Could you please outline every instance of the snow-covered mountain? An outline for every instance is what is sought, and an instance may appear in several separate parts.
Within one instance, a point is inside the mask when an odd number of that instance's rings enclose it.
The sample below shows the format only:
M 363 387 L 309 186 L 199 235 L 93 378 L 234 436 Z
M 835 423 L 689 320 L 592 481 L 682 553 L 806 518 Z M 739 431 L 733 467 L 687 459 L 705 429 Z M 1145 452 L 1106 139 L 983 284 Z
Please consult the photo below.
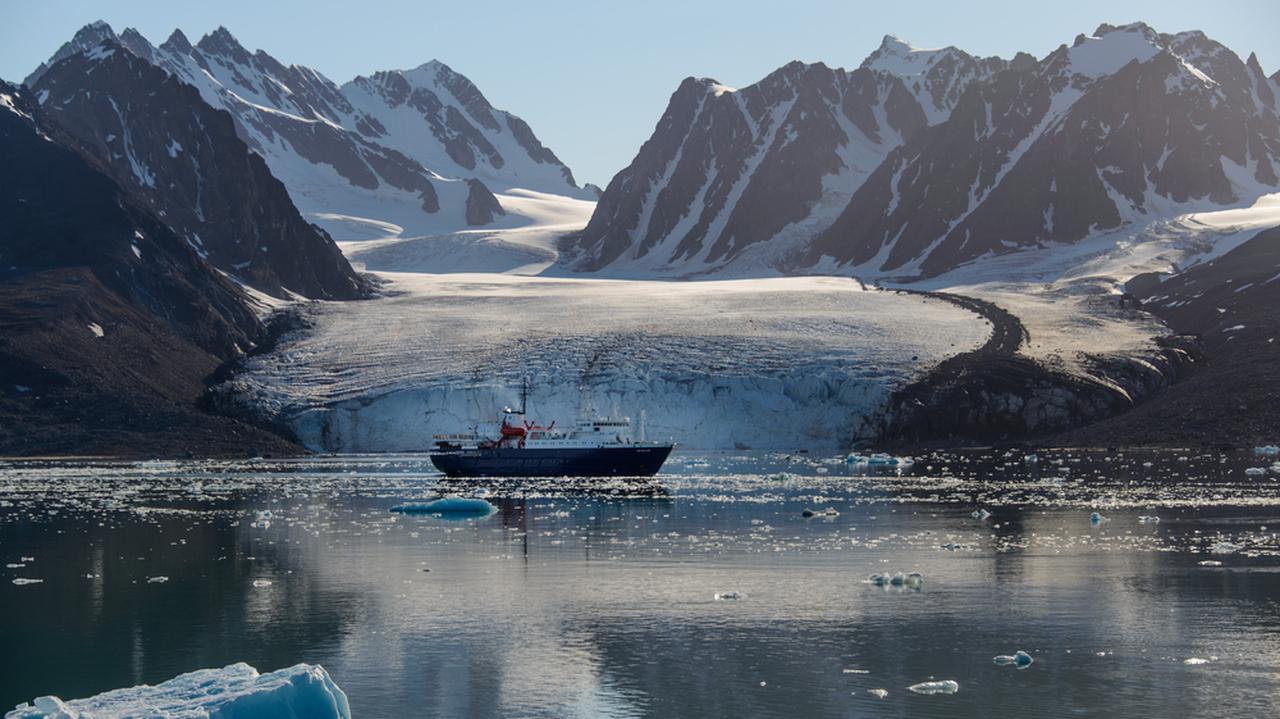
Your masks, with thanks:
M 117 36 L 107 24 L 98 22 L 87 26 L 26 80 L 33 87 L 57 60 L 114 38 L 133 53 L 196 88 L 207 103 L 232 114 L 240 138 L 265 159 L 273 175 L 283 181 L 302 213 L 341 239 L 398 234 L 441 233 L 489 223 L 518 225 L 528 221 L 518 215 L 506 218 L 496 192 L 521 189 L 590 199 L 590 191 L 576 187 L 571 173 L 519 117 L 492 107 L 471 81 L 434 60 L 411 71 L 383 72 L 339 86 L 311 68 L 281 63 L 263 51 L 250 53 L 223 27 L 191 44 L 179 30 L 157 47 L 131 28 Z
M 1276 99 L 1280 74 L 1267 78 L 1252 56 L 1247 62 L 1198 31 L 1163 36 L 1142 23 L 1120 27 L 1104 26 L 1039 60 L 1021 52 L 1010 61 L 976 58 L 954 48 L 921 51 L 891 36 L 854 72 L 792 62 L 751 87 L 736 92 L 709 80 L 688 79 L 678 88 L 653 135 L 607 188 L 588 227 L 568 245 L 577 269 L 618 274 L 670 275 L 838 272 L 868 276 L 934 274 L 984 255 L 1052 242 L 1073 242 L 1133 220 L 1247 203 L 1276 188 L 1280 146 Z
M 886 37 L 881 47 L 857 70 L 832 69 L 823 64 L 790 63 L 753 85 L 736 91 L 709 79 L 687 78 L 673 95 L 655 131 L 631 163 L 607 187 L 588 226 L 566 249 L 579 269 L 619 271 L 624 273 L 689 275 L 724 270 L 750 273 L 777 267 L 835 220 L 854 192 L 893 150 L 925 126 L 945 120 L 965 84 L 989 77 L 1006 65 L 1001 59 L 979 59 L 955 49 L 915 50 L 896 38 Z
M 1035 65 L 1002 73 L 994 82 L 976 84 L 961 98 L 948 121 L 919 134 L 892 155 L 860 189 L 837 221 L 818 238 L 796 268 L 818 267 L 867 273 L 934 274 L 979 257 L 1042 244 L 1076 242 L 1096 232 L 1155 217 L 1249 202 L 1276 188 L 1280 154 L 1280 129 L 1270 80 L 1226 48 L 1198 33 L 1159 35 L 1143 24 L 1120 27 L 1101 26 L 1093 37 L 1079 37 L 1072 47 L 1061 47 Z
M 231 117 L 208 106 L 194 89 L 128 51 L 109 36 L 99 44 L 66 55 L 42 70 L 33 87 L 48 123 L 57 126 L 79 150 L 146 205 L 211 264 L 259 290 L 285 299 L 291 293 L 319 299 L 352 299 L 366 293 L 365 283 L 356 275 L 333 241 L 321 230 L 303 220 L 283 185 L 270 174 L 266 164 L 237 137 Z

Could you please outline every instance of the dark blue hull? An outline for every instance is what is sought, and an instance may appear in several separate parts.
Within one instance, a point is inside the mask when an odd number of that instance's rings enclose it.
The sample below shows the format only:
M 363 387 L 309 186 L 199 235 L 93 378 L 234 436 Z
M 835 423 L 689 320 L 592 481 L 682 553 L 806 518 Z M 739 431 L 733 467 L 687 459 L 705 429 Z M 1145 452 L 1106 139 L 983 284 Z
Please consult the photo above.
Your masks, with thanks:
M 601 477 L 618 476 L 627 477 L 650 476 L 658 472 L 672 450 L 672 445 L 663 446 L 543 449 L 508 448 L 466 449 L 432 452 L 429 457 L 437 469 L 451 477 Z

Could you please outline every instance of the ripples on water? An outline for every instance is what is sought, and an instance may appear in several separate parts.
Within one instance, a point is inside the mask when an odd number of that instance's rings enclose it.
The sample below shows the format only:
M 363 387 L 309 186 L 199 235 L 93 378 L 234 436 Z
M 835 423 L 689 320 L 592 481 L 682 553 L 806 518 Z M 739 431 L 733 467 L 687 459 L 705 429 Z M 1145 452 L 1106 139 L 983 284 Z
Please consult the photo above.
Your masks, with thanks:
M 922 456 L 906 475 L 855 476 L 839 458 L 738 453 L 677 455 L 654 481 L 445 481 L 421 457 L 395 456 L 240 462 L 0 463 L 0 646 L 0 703 L 5 707 L 47 692 L 71 698 L 243 659 L 265 671 L 301 661 L 323 663 L 349 695 L 356 716 L 1000 716 L 1275 716 L 1280 706 L 1280 474 L 1253 454 L 1042 452 L 1033 464 L 1020 454 L 978 453 Z M 486 496 L 499 510 L 487 518 L 457 522 L 388 512 L 391 505 L 442 493 Z M 921 589 L 871 585 L 868 575 L 915 571 L 924 576 Z M 958 681 L 955 695 L 913 695 L 905 687 L 932 679 Z M 992 665 L 992 657 L 1024 649 L 1036 659 L 1027 670 Z

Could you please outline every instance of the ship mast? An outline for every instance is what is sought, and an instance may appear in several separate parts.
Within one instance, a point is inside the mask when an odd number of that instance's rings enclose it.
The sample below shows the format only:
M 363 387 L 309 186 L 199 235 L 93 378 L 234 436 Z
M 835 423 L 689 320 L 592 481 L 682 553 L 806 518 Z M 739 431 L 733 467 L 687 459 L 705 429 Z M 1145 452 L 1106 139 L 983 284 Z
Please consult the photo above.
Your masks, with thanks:
M 520 413 L 522 416 L 526 415 L 527 406 L 528 384 L 528 378 L 526 375 L 522 380 L 521 403 Z

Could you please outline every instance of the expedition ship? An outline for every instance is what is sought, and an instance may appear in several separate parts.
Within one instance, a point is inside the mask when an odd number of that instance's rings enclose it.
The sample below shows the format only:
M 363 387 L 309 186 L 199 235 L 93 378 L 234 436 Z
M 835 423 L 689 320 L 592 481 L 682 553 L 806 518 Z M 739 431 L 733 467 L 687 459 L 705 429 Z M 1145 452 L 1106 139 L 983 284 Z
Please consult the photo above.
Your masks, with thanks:
M 435 435 L 430 459 L 436 468 L 450 477 L 489 477 L 500 476 L 547 477 L 650 476 L 657 473 L 675 446 L 671 443 L 652 442 L 644 440 L 642 420 L 638 438 L 634 437 L 630 419 L 626 417 L 599 417 L 586 405 L 581 406 L 575 426 L 569 431 L 556 430 L 554 421 L 545 427 L 526 420 L 528 386 L 527 382 L 522 386 L 520 410 L 504 408 L 496 437 L 485 437 L 478 432 Z

